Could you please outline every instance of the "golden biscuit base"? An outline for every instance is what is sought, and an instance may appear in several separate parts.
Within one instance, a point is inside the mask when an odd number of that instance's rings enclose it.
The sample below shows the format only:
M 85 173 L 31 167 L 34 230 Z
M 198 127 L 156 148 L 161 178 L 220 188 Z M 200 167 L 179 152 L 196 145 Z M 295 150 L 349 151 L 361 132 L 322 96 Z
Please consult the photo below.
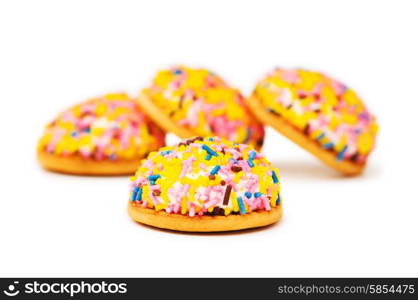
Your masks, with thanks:
M 128 212 L 131 218 L 137 222 L 160 228 L 178 231 L 195 232 L 214 232 L 233 231 L 259 227 L 270 225 L 279 221 L 282 216 L 282 209 L 281 205 L 275 207 L 268 211 L 262 211 L 252 212 L 241 215 L 215 216 L 207 216 L 209 215 L 191 217 L 186 215 L 176 214 L 170 214 L 163 211 L 155 211 L 154 209 L 144 208 L 141 206 L 130 202 L 128 205 Z
M 157 106 L 153 102 L 145 93 L 141 92 L 138 97 L 137 100 L 138 105 L 141 107 L 142 111 L 146 114 L 162 129 L 167 132 L 171 132 L 177 136 L 183 139 L 192 138 L 198 135 L 191 130 L 190 130 L 179 125 L 175 122 L 169 117 Z M 259 150 L 262 148 L 258 145 L 254 145 L 255 150 Z
M 141 158 L 129 160 L 110 160 L 106 159 L 102 160 L 87 159 L 80 156 L 81 155 L 62 156 L 54 155 L 42 150 L 38 150 L 37 155 L 39 161 L 44 168 L 51 171 L 62 173 L 80 175 L 110 175 L 108 176 L 117 175 L 129 175 L 134 174 L 140 163 Z
M 366 164 L 359 164 L 345 160 L 337 161 L 337 153 L 322 148 L 318 143 L 307 136 L 300 130 L 296 128 L 283 118 L 267 111 L 258 98 L 254 96 L 245 99 L 246 103 L 251 109 L 254 115 L 263 123 L 272 127 L 277 131 L 308 151 L 318 158 L 330 167 L 346 175 L 359 175 L 363 170 Z

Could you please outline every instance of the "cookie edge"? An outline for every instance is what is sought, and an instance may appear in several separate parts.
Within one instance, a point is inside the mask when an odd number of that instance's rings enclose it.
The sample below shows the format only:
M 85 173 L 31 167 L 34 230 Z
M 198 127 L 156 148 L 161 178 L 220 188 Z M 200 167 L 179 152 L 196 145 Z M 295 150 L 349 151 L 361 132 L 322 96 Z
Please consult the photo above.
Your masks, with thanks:
M 257 96 L 253 95 L 245 99 L 247 106 L 250 107 L 254 115 L 262 122 L 266 125 L 268 125 L 300 146 L 315 156 L 330 167 L 346 175 L 358 175 L 362 173 L 366 164 L 358 164 L 350 162 L 346 160 L 338 161 L 337 158 L 337 154 L 322 148 L 316 142 L 305 135 L 298 129 L 291 125 L 283 118 L 275 115 L 267 111 Z
M 37 158 L 42 167 L 47 170 L 60 173 L 78 175 L 110 176 L 125 175 L 133 175 L 137 169 L 143 156 L 130 160 L 120 159 L 122 160 L 108 160 L 110 159 L 98 160 L 88 159 L 84 158 L 79 155 L 59 156 L 49 153 L 43 150 L 37 150 Z
M 234 231 L 247 229 L 261 227 L 273 224 L 279 221 L 282 216 L 282 206 L 281 204 L 273 208 L 269 211 L 261 211 L 253 212 L 241 215 L 215 216 L 197 216 L 191 217 L 186 215 L 176 214 L 170 214 L 163 211 L 156 211 L 153 209 L 140 207 L 142 206 L 133 205 L 129 201 L 128 208 L 128 214 L 134 221 L 155 227 L 177 231 L 194 232 L 215 232 Z

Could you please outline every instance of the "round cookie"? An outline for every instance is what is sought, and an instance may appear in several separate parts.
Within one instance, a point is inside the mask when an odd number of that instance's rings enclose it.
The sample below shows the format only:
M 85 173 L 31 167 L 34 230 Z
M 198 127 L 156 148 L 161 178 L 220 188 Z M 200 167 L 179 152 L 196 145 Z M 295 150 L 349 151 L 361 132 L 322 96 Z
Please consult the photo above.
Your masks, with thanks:
M 138 97 L 139 104 L 156 123 L 167 132 L 171 132 L 182 138 L 190 138 L 194 136 L 218 136 L 239 143 L 251 144 L 259 150 L 263 144 L 264 132 L 263 125 L 253 116 L 245 104 L 244 98 L 240 91 L 229 86 L 218 76 L 213 73 L 203 69 L 193 69 L 181 66 L 158 72 L 150 87 L 143 90 Z
M 279 173 L 263 155 L 255 151 L 253 147 L 245 144 L 236 144 L 230 141 L 216 137 L 206 138 L 197 137 L 192 139 L 184 140 L 175 146 L 162 148 L 158 151 L 150 153 L 147 158 L 143 160 L 135 175 L 131 180 L 130 197 L 128 207 L 128 213 L 135 221 L 156 227 L 181 231 L 204 232 L 227 231 L 238 230 L 263 226 L 275 223 L 281 218 L 282 210 L 280 191 Z
M 108 94 L 101 97 L 92 99 L 72 107 L 61 113 L 56 119 L 46 126 L 45 131 L 38 144 L 37 150 L 38 158 L 42 166 L 48 170 L 65 173 L 87 175 L 112 175 L 133 174 L 142 158 L 152 151 L 164 146 L 165 133 L 148 119 L 141 111 L 137 103 L 125 94 Z
M 247 100 L 247 104 L 259 119 L 313 154 L 329 166 L 347 175 L 353 175 L 361 173 L 366 163 L 368 157 L 374 147 L 378 127 L 374 116 L 369 112 L 364 104 L 354 91 L 336 80 L 318 72 L 295 69 L 286 70 L 277 68 L 268 74 L 257 84 L 251 97 Z

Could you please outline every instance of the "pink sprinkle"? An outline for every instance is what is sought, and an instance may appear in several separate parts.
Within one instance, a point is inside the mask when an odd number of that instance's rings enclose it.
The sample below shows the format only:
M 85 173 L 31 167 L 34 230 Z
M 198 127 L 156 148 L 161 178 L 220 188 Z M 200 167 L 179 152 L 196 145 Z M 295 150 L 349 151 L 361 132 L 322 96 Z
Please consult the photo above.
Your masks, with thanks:
M 180 178 L 184 177 L 187 173 L 191 171 L 193 162 L 197 159 L 193 157 L 191 157 L 182 162 L 183 167 L 180 176 Z
M 190 217 L 194 217 L 195 215 L 195 207 L 193 203 L 190 203 L 189 215 Z
M 174 214 L 175 213 L 179 213 L 180 211 L 180 204 L 179 203 L 175 203 L 173 207 Z
M 265 209 L 267 210 L 271 210 L 271 208 L 270 203 L 267 197 L 268 196 L 263 195 L 261 198 L 263 202 L 264 206 Z
M 281 74 L 282 79 L 290 83 L 296 83 L 300 81 L 300 78 L 297 72 L 297 70 L 293 69 L 291 70 L 282 70 L 282 76 Z

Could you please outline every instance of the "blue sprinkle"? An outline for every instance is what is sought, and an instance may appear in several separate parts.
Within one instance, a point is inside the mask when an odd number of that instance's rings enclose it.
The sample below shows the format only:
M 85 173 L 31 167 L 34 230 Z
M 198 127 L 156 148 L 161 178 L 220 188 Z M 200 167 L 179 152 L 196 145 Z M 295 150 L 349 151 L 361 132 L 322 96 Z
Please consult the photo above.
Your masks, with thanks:
M 251 198 L 252 194 L 250 192 L 246 191 L 245 194 L 245 195 L 249 200 Z
M 254 151 L 252 151 L 249 156 L 250 161 L 251 160 L 254 160 L 256 155 L 256 152 Z
M 274 183 L 278 183 L 279 181 L 279 180 L 275 172 L 276 171 L 272 171 L 272 178 Z
M 281 200 L 280 195 L 279 193 L 276 200 L 276 205 L 280 204 Z
M 148 176 L 148 179 L 154 181 L 161 177 L 161 175 L 157 174 L 152 175 Z
M 240 212 L 241 214 L 245 214 L 246 212 L 245 207 L 243 201 L 241 197 L 237 197 L 237 201 L 239 206 Z
M 109 157 L 111 160 L 115 160 L 116 158 L 116 154 L 113 153 L 109 155 Z
M 328 149 L 334 148 L 332 147 L 334 146 L 333 143 L 327 143 L 323 145 L 323 148 Z
M 255 166 L 252 160 L 248 159 L 250 160 L 247 160 L 248 165 L 252 168 Z
M 208 153 L 205 158 L 205 160 L 210 160 L 212 156 L 212 155 Z
M 148 180 L 149 180 L 151 185 L 154 185 L 156 180 L 160 178 L 162 176 L 158 174 L 154 174 L 156 175 L 152 175 L 148 176 Z
M 339 161 L 343 160 L 344 154 L 347 149 L 347 145 L 342 149 L 343 150 L 339 152 L 337 156 L 337 160 Z
M 237 164 L 238 162 L 238 160 L 232 158 L 229 160 L 233 161 L 234 164 Z
M 316 138 L 318 141 L 325 137 L 325 133 L 321 133 L 320 136 L 319 136 Z
M 219 171 L 220 167 L 221 166 L 217 165 L 211 170 L 210 175 L 214 175 Z
M 78 133 L 76 132 L 78 131 L 73 131 L 71 134 L 72 137 L 76 137 Z
M 135 186 L 132 192 L 131 199 L 131 201 L 134 201 L 136 197 L 136 195 L 138 191 L 139 188 L 136 186 Z
M 89 128 L 85 128 L 83 131 L 87 133 L 90 133 L 91 131 L 91 129 Z
M 206 152 L 212 156 L 218 156 L 218 154 L 213 150 L 206 145 L 204 144 L 203 143 L 202 147 Z
M 141 201 L 142 199 L 142 188 L 138 188 L 138 193 L 137 191 L 135 200 L 137 201 Z
M 211 137 L 207 139 L 210 141 L 213 141 L 213 138 Z
M 173 73 L 177 75 L 181 74 L 184 72 L 180 69 L 176 69 Z
M 163 156 L 164 156 L 171 153 L 173 151 L 169 150 L 164 150 L 166 151 L 162 151 L 161 154 Z
M 260 192 L 256 192 L 255 194 L 254 192 L 254 197 L 257 198 L 261 197 L 262 195 L 262 193 Z

